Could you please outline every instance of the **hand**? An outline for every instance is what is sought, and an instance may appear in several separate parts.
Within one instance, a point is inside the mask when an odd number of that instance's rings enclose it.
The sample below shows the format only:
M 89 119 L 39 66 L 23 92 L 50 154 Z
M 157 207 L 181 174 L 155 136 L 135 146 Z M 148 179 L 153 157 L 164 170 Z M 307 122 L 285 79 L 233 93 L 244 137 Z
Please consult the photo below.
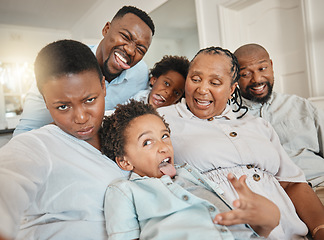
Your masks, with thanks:
M 233 203 L 234 210 L 216 215 L 214 222 L 223 225 L 248 224 L 261 236 L 267 237 L 274 228 L 279 224 L 280 218 L 280 213 L 279 209 L 273 202 L 262 196 L 251 191 L 246 184 L 246 175 L 241 176 L 238 181 L 232 173 L 228 174 L 228 179 L 236 190 L 240 198 L 236 200 Z

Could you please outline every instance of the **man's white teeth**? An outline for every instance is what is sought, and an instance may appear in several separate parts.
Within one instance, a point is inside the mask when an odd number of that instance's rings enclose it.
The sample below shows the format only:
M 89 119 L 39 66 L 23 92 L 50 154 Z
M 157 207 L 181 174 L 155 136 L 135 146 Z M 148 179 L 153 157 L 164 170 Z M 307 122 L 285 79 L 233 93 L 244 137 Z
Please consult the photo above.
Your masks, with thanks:
M 117 52 L 115 52 L 115 54 L 120 60 L 126 64 L 127 64 L 127 60 L 120 54 Z
M 253 87 L 254 90 L 260 90 L 264 88 L 264 84 L 261 85 L 257 87 Z

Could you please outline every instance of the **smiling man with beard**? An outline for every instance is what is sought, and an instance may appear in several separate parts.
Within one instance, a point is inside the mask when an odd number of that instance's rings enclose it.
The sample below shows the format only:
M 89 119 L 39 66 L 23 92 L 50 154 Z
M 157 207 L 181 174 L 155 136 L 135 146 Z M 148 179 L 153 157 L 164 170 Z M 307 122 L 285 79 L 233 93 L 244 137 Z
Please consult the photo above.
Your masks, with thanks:
M 310 183 L 323 203 L 324 201 L 324 160 L 323 156 L 324 148 L 324 125 L 324 113 L 316 108 L 306 99 L 297 96 L 273 92 L 274 77 L 273 64 L 267 51 L 261 46 L 257 44 L 247 44 L 237 49 L 234 54 L 237 58 L 240 66 L 240 74 L 239 85 L 244 104 L 248 107 L 249 113 L 263 118 L 270 122 L 276 131 L 284 148 L 290 157 L 304 172 L 307 179 Z
M 91 50 L 95 54 L 106 81 L 106 88 L 107 94 L 105 100 L 105 110 L 112 110 L 118 103 L 123 103 L 138 92 L 148 87 L 148 67 L 142 59 L 148 50 L 152 40 L 155 30 L 154 23 L 147 13 L 133 6 L 124 6 L 116 13 L 111 22 L 107 22 L 102 30 L 103 38 L 98 45 L 90 46 Z M 53 121 L 49 112 L 46 108 L 44 101 L 35 84 L 34 84 L 25 99 L 24 110 L 19 123 L 15 130 L 14 136 L 24 132 L 41 127 Z

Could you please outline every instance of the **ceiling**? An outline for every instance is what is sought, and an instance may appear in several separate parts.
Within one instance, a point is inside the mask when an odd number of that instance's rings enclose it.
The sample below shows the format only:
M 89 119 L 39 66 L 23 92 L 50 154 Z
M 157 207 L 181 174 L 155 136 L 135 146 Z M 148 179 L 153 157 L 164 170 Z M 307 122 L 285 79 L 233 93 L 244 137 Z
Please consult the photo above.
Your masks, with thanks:
M 11 25 L 36 28 L 43 28 L 74 32 L 81 38 L 93 39 L 97 38 L 101 38 L 101 30 L 105 23 L 111 19 L 120 7 L 124 5 L 133 5 L 138 7 L 149 13 L 153 20 L 156 26 L 156 37 L 162 37 L 172 34 L 175 38 L 184 34 L 189 31 L 197 30 L 194 0 L 117 0 L 68 0 L 0 0 L 0 24 L 7 25 Z
M 96 2 L 92 0 L 78 0 L 76 5 L 76 1 L 56 0 L 0 0 L 0 24 L 34 27 L 41 28 L 50 28 L 64 30 L 70 30 L 85 14 Z

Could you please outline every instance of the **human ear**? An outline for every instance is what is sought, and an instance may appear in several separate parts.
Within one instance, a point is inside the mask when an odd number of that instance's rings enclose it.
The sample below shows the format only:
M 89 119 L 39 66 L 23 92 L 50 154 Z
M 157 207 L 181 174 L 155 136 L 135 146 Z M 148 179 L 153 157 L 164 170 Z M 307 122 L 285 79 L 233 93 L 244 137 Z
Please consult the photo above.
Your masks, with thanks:
M 105 78 L 104 75 L 101 82 L 101 86 L 104 92 L 104 96 L 106 96 L 106 87 L 105 82 Z
M 102 36 L 103 34 L 104 38 L 107 33 L 110 27 L 110 24 L 112 23 L 108 22 L 107 22 L 102 30 Z
M 134 167 L 133 166 L 129 161 L 125 160 L 125 157 L 115 157 L 115 160 L 117 164 L 120 168 L 124 170 L 129 171 L 133 170 Z
M 151 77 L 149 81 L 150 81 L 151 88 L 153 86 L 157 79 L 156 77 Z
M 229 97 L 229 101 L 231 99 L 234 92 L 238 84 L 237 82 L 235 83 L 231 86 L 230 96 Z

